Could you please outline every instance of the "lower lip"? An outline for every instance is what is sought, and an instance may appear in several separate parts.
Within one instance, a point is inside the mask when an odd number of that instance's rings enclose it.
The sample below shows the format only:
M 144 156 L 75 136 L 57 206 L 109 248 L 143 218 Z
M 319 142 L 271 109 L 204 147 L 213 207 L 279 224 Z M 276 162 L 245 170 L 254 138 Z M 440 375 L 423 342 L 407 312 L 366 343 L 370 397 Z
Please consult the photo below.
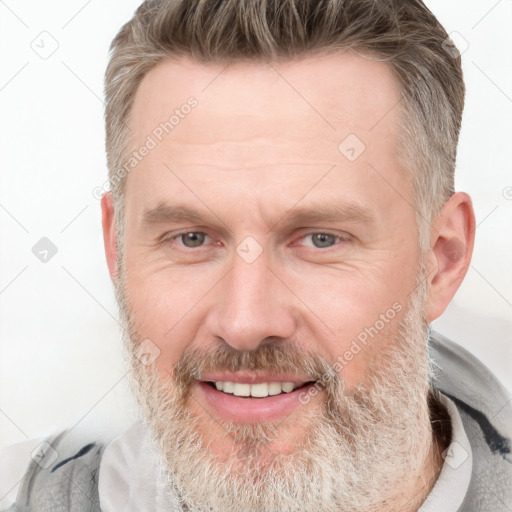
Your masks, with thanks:
M 270 422 L 283 419 L 289 415 L 298 407 L 303 405 L 299 398 L 303 393 L 307 394 L 309 389 L 314 383 L 303 386 L 291 392 L 262 398 L 244 397 L 239 397 L 219 391 L 212 386 L 204 382 L 196 381 L 197 386 L 210 409 L 213 409 L 214 414 L 227 420 L 242 423 L 261 423 Z

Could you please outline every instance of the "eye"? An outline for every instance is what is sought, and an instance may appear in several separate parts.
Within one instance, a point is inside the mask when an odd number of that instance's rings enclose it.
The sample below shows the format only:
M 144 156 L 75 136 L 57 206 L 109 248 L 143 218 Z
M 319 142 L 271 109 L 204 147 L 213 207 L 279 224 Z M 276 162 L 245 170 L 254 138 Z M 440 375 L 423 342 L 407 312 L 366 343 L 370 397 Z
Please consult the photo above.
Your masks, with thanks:
M 171 238 L 174 240 L 180 240 L 183 246 L 190 248 L 199 247 L 203 245 L 207 236 L 204 232 L 187 232 L 185 233 L 181 233 Z
M 320 248 L 328 248 L 334 245 L 340 241 L 345 241 L 347 238 L 329 233 L 323 232 L 318 232 L 314 233 L 311 233 L 303 237 L 302 240 L 309 240 L 312 242 L 304 244 L 311 247 Z

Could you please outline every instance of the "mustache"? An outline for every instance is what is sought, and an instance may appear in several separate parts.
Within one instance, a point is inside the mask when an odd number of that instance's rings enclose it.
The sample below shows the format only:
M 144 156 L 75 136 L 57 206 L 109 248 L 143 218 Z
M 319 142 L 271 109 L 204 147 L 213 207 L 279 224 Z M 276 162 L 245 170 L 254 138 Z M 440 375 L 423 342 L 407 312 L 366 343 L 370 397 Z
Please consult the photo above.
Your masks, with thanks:
M 191 393 L 194 380 L 201 380 L 201 376 L 204 372 L 223 371 L 235 372 L 244 370 L 256 372 L 261 371 L 269 375 L 284 373 L 294 375 L 301 379 L 314 382 L 313 388 L 324 393 L 323 403 L 325 418 L 332 430 L 343 436 L 355 428 L 353 416 L 363 409 L 378 422 L 382 412 L 376 410 L 371 398 L 367 384 L 361 383 L 349 390 L 344 379 L 335 369 L 333 364 L 319 354 L 308 351 L 293 342 L 287 341 L 260 345 L 257 349 L 251 351 L 237 350 L 226 343 L 210 349 L 198 348 L 186 348 L 171 372 L 175 397 L 182 407 L 185 407 Z M 260 439 L 261 435 L 257 434 L 253 438 Z
M 220 371 L 235 372 L 241 371 L 262 372 L 269 375 L 288 374 L 296 375 L 309 381 L 315 381 L 327 388 L 333 388 L 339 385 L 340 377 L 331 364 L 322 356 L 306 351 L 293 341 L 284 343 L 279 342 L 263 344 L 254 350 L 238 350 L 225 343 L 214 348 L 206 349 L 195 347 L 186 349 L 172 370 L 172 376 L 179 389 L 189 390 L 194 379 L 201 380 L 201 375 L 206 372 Z

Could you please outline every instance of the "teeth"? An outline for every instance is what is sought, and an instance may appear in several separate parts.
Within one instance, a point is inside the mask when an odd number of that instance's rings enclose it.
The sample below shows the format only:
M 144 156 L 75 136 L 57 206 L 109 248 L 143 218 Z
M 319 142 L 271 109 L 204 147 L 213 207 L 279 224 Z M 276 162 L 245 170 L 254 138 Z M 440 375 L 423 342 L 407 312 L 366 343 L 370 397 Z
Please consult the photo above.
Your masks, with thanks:
M 233 394 L 237 396 L 243 396 L 245 397 L 250 396 L 251 392 L 251 386 L 250 384 L 240 383 L 235 383 L 234 386 Z
M 287 393 L 291 392 L 294 388 L 294 384 L 291 382 L 285 382 L 281 384 L 282 390 Z
M 280 394 L 282 391 L 281 383 L 277 382 L 272 382 L 268 384 L 268 395 L 272 396 L 275 395 Z
M 254 384 L 250 386 L 250 393 L 252 397 L 264 397 L 268 396 L 268 392 L 269 384 L 265 383 L 262 383 L 258 384 Z
M 232 394 L 236 396 L 247 397 L 251 396 L 260 398 L 277 395 L 283 393 L 288 393 L 299 387 L 291 382 L 275 382 L 252 384 L 224 381 L 219 381 L 215 383 L 216 389 L 225 393 Z
M 221 382 L 223 392 L 233 394 L 235 385 L 233 382 Z

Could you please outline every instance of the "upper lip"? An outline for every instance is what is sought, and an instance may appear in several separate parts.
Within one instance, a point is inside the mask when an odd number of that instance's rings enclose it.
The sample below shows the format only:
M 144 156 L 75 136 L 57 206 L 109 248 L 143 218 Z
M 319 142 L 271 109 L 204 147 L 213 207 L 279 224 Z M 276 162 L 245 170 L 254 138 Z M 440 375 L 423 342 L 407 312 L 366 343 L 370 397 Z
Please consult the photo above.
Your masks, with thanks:
M 228 382 L 252 384 L 275 382 L 291 382 L 295 385 L 300 386 L 312 380 L 295 375 L 279 374 L 268 374 L 244 372 L 209 372 L 201 375 L 201 381 L 206 382 Z

